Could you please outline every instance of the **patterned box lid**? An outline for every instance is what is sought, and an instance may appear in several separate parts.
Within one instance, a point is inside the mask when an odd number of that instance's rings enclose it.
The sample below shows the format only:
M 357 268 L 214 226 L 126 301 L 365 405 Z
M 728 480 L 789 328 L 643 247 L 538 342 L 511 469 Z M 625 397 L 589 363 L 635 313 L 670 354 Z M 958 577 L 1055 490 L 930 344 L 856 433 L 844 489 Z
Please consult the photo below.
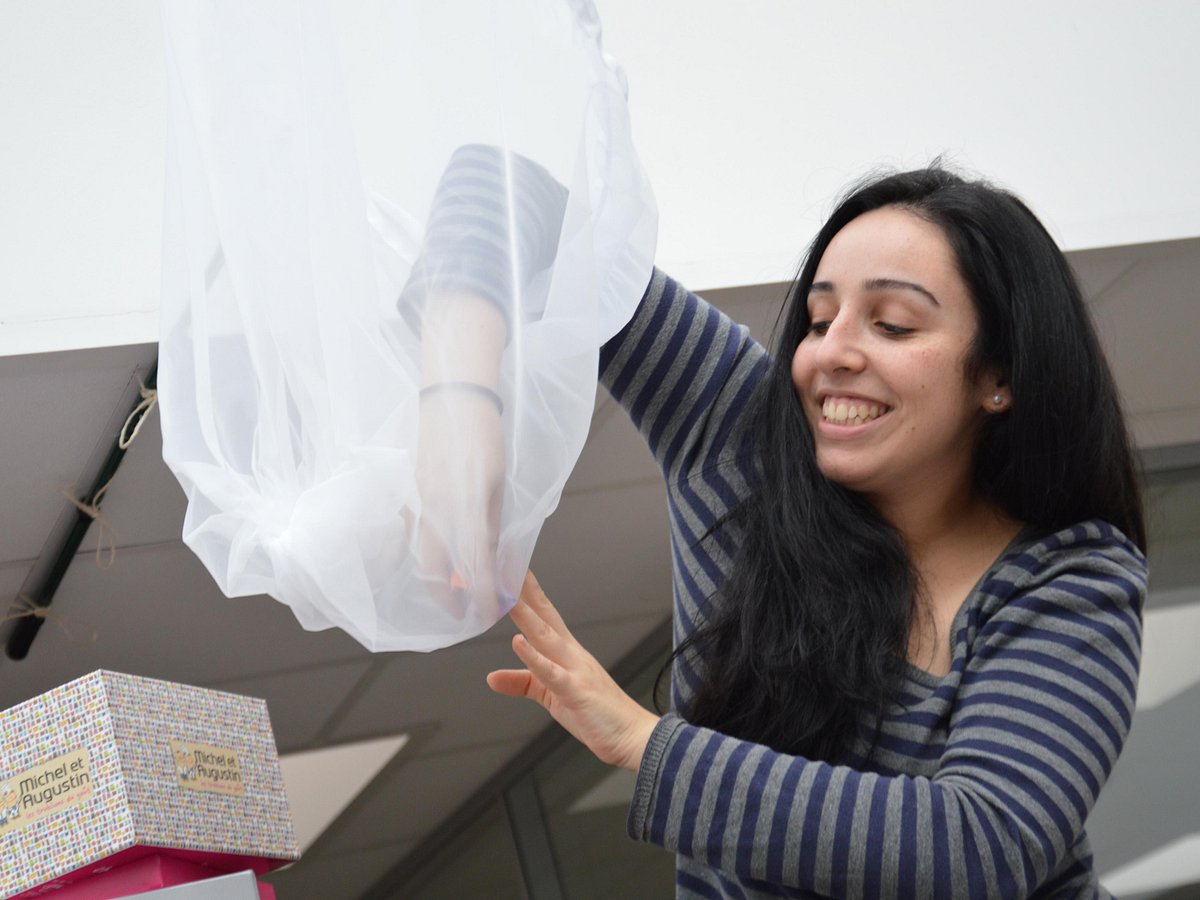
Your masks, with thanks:
M 233 857 L 254 857 L 284 862 L 299 856 L 265 701 L 254 698 L 100 670 L 0 713 L 0 897 L 9 897 L 132 847 L 156 847 Z

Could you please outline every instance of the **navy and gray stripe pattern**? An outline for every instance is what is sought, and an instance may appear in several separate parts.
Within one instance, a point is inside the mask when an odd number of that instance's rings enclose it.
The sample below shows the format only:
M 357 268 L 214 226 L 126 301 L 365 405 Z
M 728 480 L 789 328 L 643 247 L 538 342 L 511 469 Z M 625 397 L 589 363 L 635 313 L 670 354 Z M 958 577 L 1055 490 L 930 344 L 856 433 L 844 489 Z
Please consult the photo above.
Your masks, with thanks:
M 568 193 L 543 167 L 523 156 L 492 145 L 462 145 L 453 152 L 436 188 L 420 254 L 398 299 L 398 307 L 415 331 L 420 332 L 419 318 L 426 301 L 440 290 L 466 291 L 490 301 L 504 316 L 511 329 L 513 312 L 520 309 L 526 319 L 540 313 L 545 298 L 530 295 L 531 281 L 554 261 Z
M 643 761 L 629 815 L 629 834 L 678 853 L 677 888 L 679 897 L 1109 897 L 1096 882 L 1084 822 L 1127 737 L 1135 702 L 1146 573 L 1144 557 L 1117 529 L 1093 520 L 1051 535 L 1022 533 L 981 580 L 954 620 L 952 671 L 940 679 L 911 666 L 903 692 L 896 697 L 876 746 L 856 746 L 846 766 L 810 761 L 690 725 L 677 713 L 667 714 L 655 730 Z M 733 561 L 736 533 L 703 538 L 710 526 L 755 487 L 756 471 L 742 416 L 751 392 L 767 371 L 767 353 L 740 327 L 657 271 L 636 316 L 602 351 L 601 378 L 644 435 L 667 478 L 674 568 L 675 633 L 677 641 L 709 617 L 713 594 Z M 699 674 L 681 660 L 673 673 L 673 708 L 685 713 Z

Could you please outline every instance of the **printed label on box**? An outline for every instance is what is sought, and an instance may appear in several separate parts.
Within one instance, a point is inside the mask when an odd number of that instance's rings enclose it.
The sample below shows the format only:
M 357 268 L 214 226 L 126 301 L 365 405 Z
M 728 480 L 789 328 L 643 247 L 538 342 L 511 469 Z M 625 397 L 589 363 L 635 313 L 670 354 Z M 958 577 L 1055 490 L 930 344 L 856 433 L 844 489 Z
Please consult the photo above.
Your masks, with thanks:
M 185 788 L 235 796 L 245 796 L 239 757 L 232 750 L 193 742 L 187 742 L 171 739 L 170 744 L 175 763 L 175 772 L 179 785 Z
M 47 817 L 84 803 L 93 796 L 93 789 L 89 753 L 86 747 L 57 757 L 22 772 L 0 780 L 0 835 L 27 827 Z

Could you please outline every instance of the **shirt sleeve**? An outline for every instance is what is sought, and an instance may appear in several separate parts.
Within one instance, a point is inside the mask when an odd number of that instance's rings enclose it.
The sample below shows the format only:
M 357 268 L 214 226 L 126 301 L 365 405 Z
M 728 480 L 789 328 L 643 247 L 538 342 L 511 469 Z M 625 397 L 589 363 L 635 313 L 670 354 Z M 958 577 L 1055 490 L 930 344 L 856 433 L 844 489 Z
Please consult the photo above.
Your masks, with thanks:
M 655 729 L 642 762 L 628 823 L 631 836 L 683 854 L 732 876 L 839 897 L 1026 897 L 1044 881 L 1082 833 L 1083 824 L 1126 739 L 1135 703 L 1146 570 L 1141 554 L 1110 526 L 1094 524 L 1048 538 L 990 575 L 982 588 L 996 599 L 967 616 L 969 652 L 955 664 L 962 678 L 936 773 L 931 777 L 886 775 L 799 758 L 691 725 L 675 714 L 666 716 Z
M 656 269 L 633 319 L 601 349 L 600 381 L 626 410 L 670 481 L 746 448 L 740 436 L 745 424 L 744 413 L 753 393 L 770 368 L 767 351 L 753 339 L 745 328 Z
M 426 304 L 440 292 L 466 291 L 489 302 L 500 312 L 511 333 L 519 295 L 524 318 L 535 319 L 541 317 L 544 295 L 527 287 L 555 261 L 568 193 L 544 168 L 526 157 L 493 145 L 462 145 L 454 151 L 437 184 L 421 249 L 397 302 L 398 311 L 418 335 Z

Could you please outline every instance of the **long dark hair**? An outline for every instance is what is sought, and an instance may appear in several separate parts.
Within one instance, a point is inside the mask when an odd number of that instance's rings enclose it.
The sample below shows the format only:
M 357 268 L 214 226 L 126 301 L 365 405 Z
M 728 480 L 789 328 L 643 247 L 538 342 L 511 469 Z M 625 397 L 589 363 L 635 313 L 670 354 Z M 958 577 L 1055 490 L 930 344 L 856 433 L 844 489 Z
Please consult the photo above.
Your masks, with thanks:
M 1136 466 L 1114 383 L 1073 273 L 1060 250 L 1032 212 L 1012 194 L 980 181 L 969 181 L 938 166 L 870 179 L 852 190 L 839 204 L 810 247 L 779 324 L 773 367 L 756 395 L 750 412 L 762 486 L 717 528 L 736 527 L 740 545 L 732 572 L 720 588 L 719 613 L 678 647 L 671 660 L 686 653 L 699 657 L 704 680 L 686 711 L 689 721 L 809 758 L 838 761 L 871 720 L 877 727 L 903 673 L 910 629 L 919 608 L 921 586 L 902 539 L 865 498 L 825 478 L 817 467 L 811 432 L 795 393 L 790 369 L 793 352 L 810 327 L 806 301 L 818 265 L 831 240 L 847 223 L 868 211 L 888 206 L 902 207 L 942 228 L 976 308 L 979 327 L 964 368 L 968 380 L 996 371 L 1012 393 L 1009 411 L 988 417 L 975 450 L 974 479 L 977 490 L 1014 520 L 1047 532 L 1093 517 L 1112 523 L 1144 550 L 1145 532 Z

